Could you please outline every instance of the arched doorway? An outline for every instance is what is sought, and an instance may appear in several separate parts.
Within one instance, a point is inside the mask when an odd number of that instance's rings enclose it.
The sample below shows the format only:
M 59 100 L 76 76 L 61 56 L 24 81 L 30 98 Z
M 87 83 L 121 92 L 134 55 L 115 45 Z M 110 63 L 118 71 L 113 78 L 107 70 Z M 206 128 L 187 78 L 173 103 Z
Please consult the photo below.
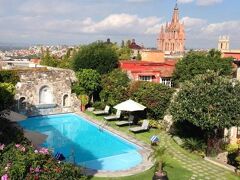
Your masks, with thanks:
M 39 104 L 52 104 L 53 102 L 53 97 L 52 92 L 49 86 L 44 86 L 40 88 L 39 95 Z
M 63 107 L 68 106 L 69 106 L 69 98 L 68 94 L 66 94 L 63 96 L 63 100 L 62 103 Z

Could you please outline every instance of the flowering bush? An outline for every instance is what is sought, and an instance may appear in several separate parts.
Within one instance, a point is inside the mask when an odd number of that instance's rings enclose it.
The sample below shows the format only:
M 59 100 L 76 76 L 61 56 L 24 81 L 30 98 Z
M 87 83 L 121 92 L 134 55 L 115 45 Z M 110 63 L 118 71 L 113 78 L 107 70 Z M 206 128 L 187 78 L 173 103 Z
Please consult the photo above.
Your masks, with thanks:
M 71 164 L 64 163 L 60 163 L 55 159 L 51 156 L 49 150 L 46 148 L 35 149 L 35 148 L 27 143 L 21 144 L 11 144 L 3 148 L 3 150 L 0 150 L 0 175 L 4 180 L 9 178 L 14 179 L 77 179 L 84 178 L 82 174 L 81 168 L 77 167 Z

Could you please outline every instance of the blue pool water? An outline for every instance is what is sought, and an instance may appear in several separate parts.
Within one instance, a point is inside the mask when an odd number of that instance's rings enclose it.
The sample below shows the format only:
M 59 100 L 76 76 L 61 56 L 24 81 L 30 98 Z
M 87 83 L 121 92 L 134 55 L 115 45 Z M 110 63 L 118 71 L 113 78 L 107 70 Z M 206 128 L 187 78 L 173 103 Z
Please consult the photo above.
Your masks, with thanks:
M 93 169 L 100 170 L 112 171 L 121 170 L 126 170 L 135 166 L 139 164 L 142 160 L 142 156 L 138 153 L 139 147 L 105 130 L 103 131 L 99 130 L 99 127 L 88 121 L 82 117 L 75 114 L 64 114 L 60 115 L 56 115 L 35 117 L 28 118 L 27 120 L 20 122 L 20 124 L 25 129 L 33 131 L 42 133 L 48 135 L 48 139 L 41 145 L 53 149 L 54 153 L 59 152 L 64 154 L 68 161 Z

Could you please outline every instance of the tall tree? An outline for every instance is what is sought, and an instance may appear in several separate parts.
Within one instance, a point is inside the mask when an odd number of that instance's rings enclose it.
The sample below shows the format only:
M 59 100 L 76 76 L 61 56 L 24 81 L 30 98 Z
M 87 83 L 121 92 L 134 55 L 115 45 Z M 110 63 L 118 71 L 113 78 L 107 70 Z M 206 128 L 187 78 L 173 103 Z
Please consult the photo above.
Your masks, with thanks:
M 67 53 L 66 53 L 58 64 L 58 67 L 63 68 L 70 69 L 71 67 L 71 62 L 72 60 L 71 55 L 73 51 L 74 50 L 70 48 L 70 49 L 67 50 Z
M 216 72 L 219 72 L 219 75 L 230 75 L 232 72 L 232 63 L 233 59 L 231 58 L 221 58 L 221 54 L 220 52 L 213 49 L 208 52 L 209 53 L 203 52 L 195 52 L 191 51 L 181 60 L 176 64 L 176 68 L 173 74 L 173 79 L 175 84 L 178 84 L 187 80 L 191 80 L 196 75 L 203 74 L 207 72 L 208 70 L 212 70 Z
M 127 74 L 117 69 L 115 69 L 110 73 L 103 76 L 101 81 L 102 89 L 100 96 L 101 100 L 112 106 L 117 104 L 127 99 L 128 97 L 128 92 L 127 94 L 128 87 L 130 80 L 127 75 Z
M 182 84 L 181 89 L 176 96 L 170 107 L 170 111 L 175 121 L 188 121 L 194 125 L 199 127 L 206 132 L 206 136 L 209 148 L 214 147 L 215 150 L 219 148 L 218 144 L 219 142 L 219 138 L 221 138 L 223 129 L 232 127 L 240 125 L 240 82 L 233 82 L 230 78 L 219 76 L 219 73 L 210 71 L 205 74 L 197 76 L 190 81 L 186 81 L 186 82 Z
M 93 69 L 97 71 L 101 74 L 105 74 L 110 72 L 115 68 L 118 66 L 118 57 L 116 51 L 112 46 L 111 44 L 107 44 L 99 41 L 94 43 L 93 43 L 86 46 L 82 46 L 78 52 L 73 56 L 73 68 L 76 72 L 77 71 L 81 69 Z
M 58 66 L 58 62 L 50 53 L 49 49 L 47 48 L 46 52 L 43 52 L 43 53 L 40 64 L 43 65 L 47 66 L 56 67 Z
M 81 70 L 76 73 L 76 74 L 78 81 L 73 87 L 74 93 L 75 91 L 78 95 L 82 94 L 81 95 L 85 94 L 89 96 L 90 98 L 96 93 L 100 90 L 100 83 L 101 79 L 100 75 L 96 70 L 88 69 L 81 69 Z

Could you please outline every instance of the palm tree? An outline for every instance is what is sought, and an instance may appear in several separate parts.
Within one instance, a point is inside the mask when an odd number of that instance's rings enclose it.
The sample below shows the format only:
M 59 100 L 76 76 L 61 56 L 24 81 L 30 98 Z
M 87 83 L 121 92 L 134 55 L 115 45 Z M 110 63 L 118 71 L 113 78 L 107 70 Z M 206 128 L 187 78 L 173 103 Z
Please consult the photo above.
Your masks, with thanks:
M 157 170 L 157 176 L 159 176 L 166 177 L 166 173 L 163 170 L 163 157 L 165 153 L 166 148 L 159 146 L 155 148 L 153 148 L 153 150 L 150 154 L 148 158 L 149 159 L 151 158 L 155 160 L 155 166 Z

